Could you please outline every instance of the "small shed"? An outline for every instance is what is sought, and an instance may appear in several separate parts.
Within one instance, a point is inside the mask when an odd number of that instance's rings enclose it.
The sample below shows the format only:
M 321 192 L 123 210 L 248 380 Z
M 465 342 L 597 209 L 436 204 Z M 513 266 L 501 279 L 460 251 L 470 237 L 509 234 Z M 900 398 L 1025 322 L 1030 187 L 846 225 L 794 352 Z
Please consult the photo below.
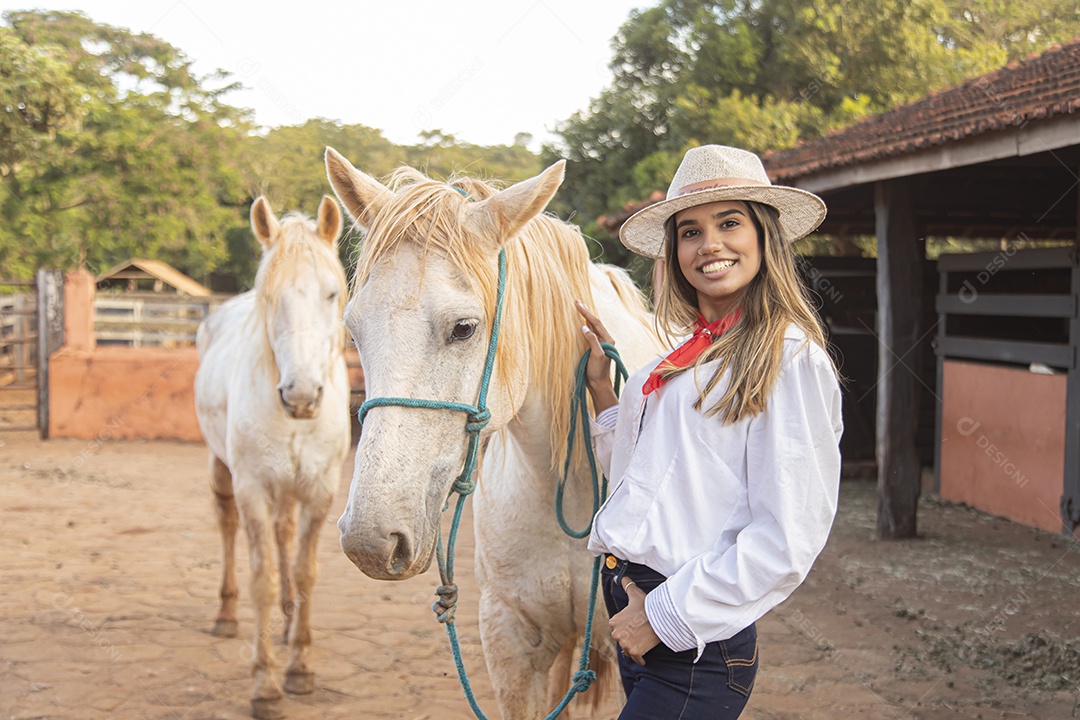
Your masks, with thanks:
M 181 347 L 193 344 L 198 324 L 223 298 L 213 295 L 209 289 L 164 262 L 141 258 L 131 258 L 98 275 L 95 281 L 98 292 L 93 296 L 93 319 L 96 344 L 101 346 L 112 345 L 135 347 L 152 346 Z
M 97 289 L 113 289 L 127 292 L 144 291 L 162 293 L 167 292 L 195 297 L 210 297 L 211 290 L 163 261 L 141 258 L 131 258 L 96 276 Z

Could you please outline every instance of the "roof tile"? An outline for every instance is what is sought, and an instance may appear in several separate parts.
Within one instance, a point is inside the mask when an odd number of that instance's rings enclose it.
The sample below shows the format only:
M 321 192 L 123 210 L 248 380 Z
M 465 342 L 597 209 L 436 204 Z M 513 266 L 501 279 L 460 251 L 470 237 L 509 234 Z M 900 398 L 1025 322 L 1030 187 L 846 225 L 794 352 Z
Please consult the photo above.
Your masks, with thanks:
M 816 172 L 909 153 L 988 132 L 1023 126 L 1028 122 L 1080 111 L 1080 40 L 1075 40 L 918 100 L 864 120 L 820 138 L 804 142 L 790 149 L 767 154 L 762 159 L 773 182 L 787 182 Z

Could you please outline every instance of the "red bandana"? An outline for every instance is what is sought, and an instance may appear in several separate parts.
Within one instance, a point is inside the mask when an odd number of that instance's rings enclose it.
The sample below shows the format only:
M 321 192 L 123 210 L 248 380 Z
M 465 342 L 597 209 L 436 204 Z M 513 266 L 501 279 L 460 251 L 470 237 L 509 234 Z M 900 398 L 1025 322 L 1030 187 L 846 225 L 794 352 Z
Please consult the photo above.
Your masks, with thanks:
M 710 324 L 706 323 L 705 319 L 700 313 L 695 323 L 693 335 L 664 359 L 650 374 L 642 388 L 643 394 L 646 396 L 663 385 L 666 379 L 661 376 L 666 369 L 688 367 L 718 338 L 735 324 L 741 315 L 741 307 Z

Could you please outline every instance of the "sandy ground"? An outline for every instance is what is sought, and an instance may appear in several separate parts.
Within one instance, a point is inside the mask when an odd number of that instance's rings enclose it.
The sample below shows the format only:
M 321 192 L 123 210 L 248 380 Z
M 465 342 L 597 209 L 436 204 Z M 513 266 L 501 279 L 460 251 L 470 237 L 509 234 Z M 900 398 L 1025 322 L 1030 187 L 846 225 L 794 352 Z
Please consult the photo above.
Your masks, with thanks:
M 222 640 L 208 634 L 217 608 L 220 553 L 202 446 L 176 443 L 104 443 L 63 440 L 42 442 L 30 433 L 2 433 L 0 453 L 0 718 L 198 720 L 248 718 L 251 611 L 246 601 L 246 554 L 241 555 L 240 638 Z M 921 539 L 901 543 L 873 540 L 875 496 L 870 482 L 845 481 L 840 515 L 829 545 L 803 588 L 759 624 L 763 662 L 745 719 L 792 718 L 1076 718 L 1080 672 L 1080 554 L 1073 542 L 960 508 L 925 500 L 920 511 Z M 316 692 L 286 700 L 290 719 L 375 718 L 468 718 L 444 635 L 429 609 L 437 579 L 435 572 L 401 583 L 379 583 L 360 574 L 339 551 L 334 522 L 345 502 L 346 476 L 321 540 L 313 616 Z M 457 618 L 475 688 L 484 709 L 498 717 L 477 641 L 471 529 L 463 529 L 457 574 L 462 596 Z M 615 717 L 618 705 L 610 701 L 596 717 Z

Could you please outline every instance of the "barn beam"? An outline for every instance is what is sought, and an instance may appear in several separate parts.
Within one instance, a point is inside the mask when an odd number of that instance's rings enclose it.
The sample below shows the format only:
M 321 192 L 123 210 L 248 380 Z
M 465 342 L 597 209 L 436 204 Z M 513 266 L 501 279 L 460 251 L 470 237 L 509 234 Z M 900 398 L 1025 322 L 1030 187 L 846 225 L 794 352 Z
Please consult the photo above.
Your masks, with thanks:
M 875 183 L 875 221 L 877 241 L 877 308 L 879 348 L 877 393 L 876 452 L 878 471 L 877 535 L 884 540 L 914 537 L 917 533 L 916 513 L 921 487 L 921 469 L 916 443 L 921 352 L 917 345 L 921 337 L 922 271 L 923 251 L 918 240 L 908 178 L 896 178 Z

